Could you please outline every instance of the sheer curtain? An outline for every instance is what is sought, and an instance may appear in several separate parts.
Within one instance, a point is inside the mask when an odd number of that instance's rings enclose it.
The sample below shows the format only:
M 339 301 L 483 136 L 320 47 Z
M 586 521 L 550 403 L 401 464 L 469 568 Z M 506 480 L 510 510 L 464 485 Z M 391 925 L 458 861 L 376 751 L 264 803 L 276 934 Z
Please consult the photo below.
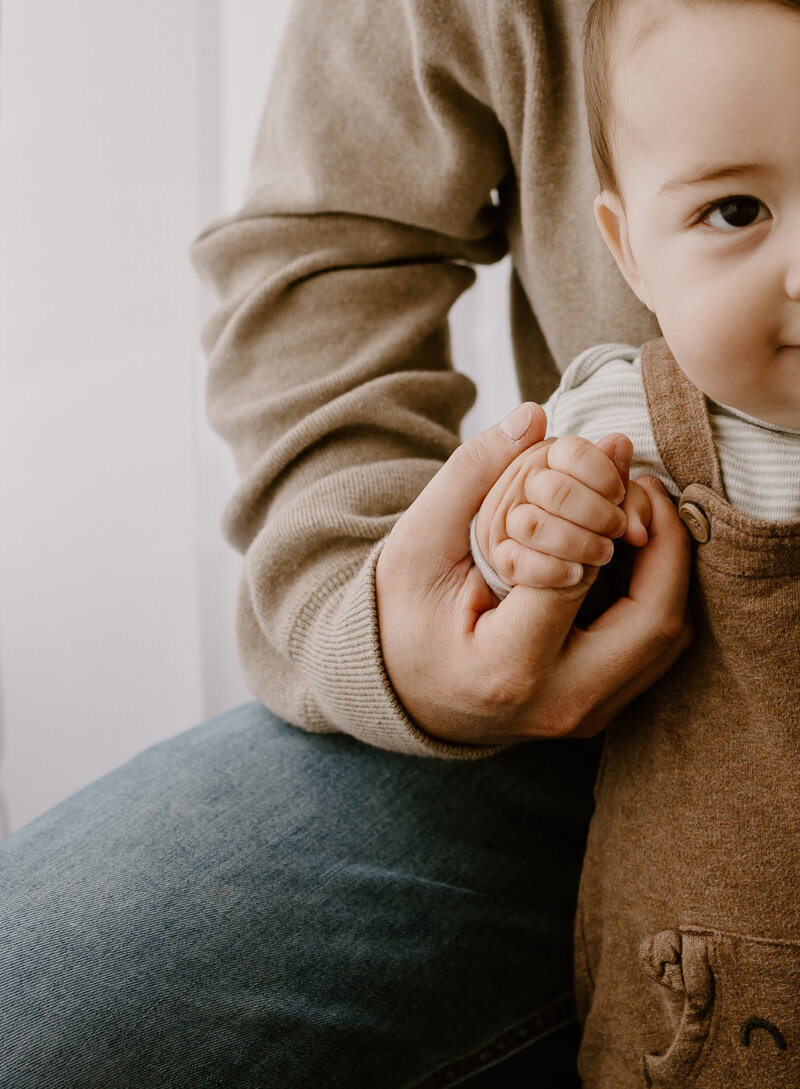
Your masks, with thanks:
M 145 747 L 249 698 L 236 662 L 232 619 L 240 559 L 221 539 L 218 519 L 236 481 L 229 455 L 206 425 L 203 404 L 205 369 L 197 337 L 210 305 L 186 257 L 191 238 L 211 220 L 236 208 L 243 192 L 252 142 L 289 0 L 18 0 L 4 0 L 0 13 L 0 607 L 0 820 L 6 833 Z M 453 340 L 459 366 L 476 376 L 493 375 L 466 426 L 471 432 L 499 418 L 516 401 L 506 326 L 506 269 L 502 265 L 482 275 L 468 305 L 457 304 Z

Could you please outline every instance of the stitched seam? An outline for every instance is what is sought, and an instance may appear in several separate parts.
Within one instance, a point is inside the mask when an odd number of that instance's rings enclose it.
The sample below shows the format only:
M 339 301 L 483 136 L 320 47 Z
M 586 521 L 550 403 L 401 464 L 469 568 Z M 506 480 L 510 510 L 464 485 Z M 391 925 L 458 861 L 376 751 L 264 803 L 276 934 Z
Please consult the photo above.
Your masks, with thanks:
M 720 937 L 724 939 L 735 938 L 751 943 L 762 945 L 767 945 L 781 948 L 785 947 L 796 948 L 800 947 L 800 940 L 752 935 L 747 933 L 720 928 L 690 924 L 679 927 L 682 932 L 708 936 L 714 941 L 714 947 L 716 955 L 716 944 Z
M 570 992 L 539 1012 L 511 1027 L 493 1040 L 475 1051 L 441 1067 L 421 1081 L 415 1083 L 408 1089 L 450 1089 L 483 1070 L 491 1068 L 512 1055 L 538 1042 L 546 1037 L 576 1021 L 574 995 Z

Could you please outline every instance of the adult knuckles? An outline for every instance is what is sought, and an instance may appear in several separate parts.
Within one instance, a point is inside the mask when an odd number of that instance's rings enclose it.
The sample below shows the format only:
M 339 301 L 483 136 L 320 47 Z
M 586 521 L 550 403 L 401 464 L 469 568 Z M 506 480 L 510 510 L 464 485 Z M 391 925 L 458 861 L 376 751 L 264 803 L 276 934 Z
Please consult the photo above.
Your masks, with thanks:
M 526 730 L 532 739 L 548 739 L 557 740 L 573 736 L 582 721 L 582 717 L 577 700 L 571 698 L 537 704 L 529 708 L 526 720 Z
M 527 670 L 521 669 L 518 659 L 500 664 L 493 662 L 493 668 L 473 675 L 473 682 L 479 690 L 481 701 L 490 707 L 494 707 L 501 718 L 515 717 L 529 705 L 535 686 Z
M 672 647 L 677 643 L 685 644 L 684 648 L 689 645 L 693 637 L 693 630 L 691 622 L 683 610 L 673 609 L 662 615 L 652 613 L 648 614 L 648 621 L 649 625 L 646 635 L 651 645 L 656 651 L 665 650 Z
M 530 675 L 534 672 L 510 667 L 496 669 L 482 677 L 482 703 L 486 707 L 494 710 L 498 720 L 512 726 L 522 736 L 533 738 L 560 738 L 570 736 L 580 723 L 579 699 L 555 700 L 545 677 L 534 678 Z

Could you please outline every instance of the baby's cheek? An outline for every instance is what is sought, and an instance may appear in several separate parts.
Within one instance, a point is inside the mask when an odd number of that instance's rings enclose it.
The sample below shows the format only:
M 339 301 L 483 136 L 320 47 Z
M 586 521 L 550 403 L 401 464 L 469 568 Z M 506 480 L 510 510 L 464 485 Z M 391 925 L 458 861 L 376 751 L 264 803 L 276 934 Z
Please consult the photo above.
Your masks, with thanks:
M 668 345 L 681 369 L 700 390 L 714 400 L 725 402 L 724 392 L 732 387 L 731 358 L 738 354 L 737 348 L 728 331 L 712 312 L 708 314 L 698 313 L 696 320 L 691 322 L 695 307 L 687 307 L 688 312 L 684 321 L 663 332 Z M 692 325 L 698 331 L 692 336 Z

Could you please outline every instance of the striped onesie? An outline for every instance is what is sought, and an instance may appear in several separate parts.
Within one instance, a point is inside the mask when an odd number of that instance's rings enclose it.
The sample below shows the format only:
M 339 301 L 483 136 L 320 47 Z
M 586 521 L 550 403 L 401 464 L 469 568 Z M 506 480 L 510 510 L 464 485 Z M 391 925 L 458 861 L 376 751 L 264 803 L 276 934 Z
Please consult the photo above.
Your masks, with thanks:
M 675 499 L 681 491 L 664 466 L 658 452 L 649 418 L 642 381 L 640 349 L 620 344 L 605 344 L 585 350 L 567 368 L 559 386 L 544 406 L 548 421 L 548 438 L 576 434 L 595 442 L 610 433 L 625 433 L 633 443 L 632 479 L 644 475 L 657 476 Z M 782 428 L 754 418 L 732 408 L 707 400 L 713 436 L 718 454 L 725 491 L 732 506 L 755 518 L 786 522 L 800 518 L 800 430 Z M 478 548 L 473 520 L 471 538 L 473 559 L 493 592 L 501 599 L 511 590 L 493 570 Z

